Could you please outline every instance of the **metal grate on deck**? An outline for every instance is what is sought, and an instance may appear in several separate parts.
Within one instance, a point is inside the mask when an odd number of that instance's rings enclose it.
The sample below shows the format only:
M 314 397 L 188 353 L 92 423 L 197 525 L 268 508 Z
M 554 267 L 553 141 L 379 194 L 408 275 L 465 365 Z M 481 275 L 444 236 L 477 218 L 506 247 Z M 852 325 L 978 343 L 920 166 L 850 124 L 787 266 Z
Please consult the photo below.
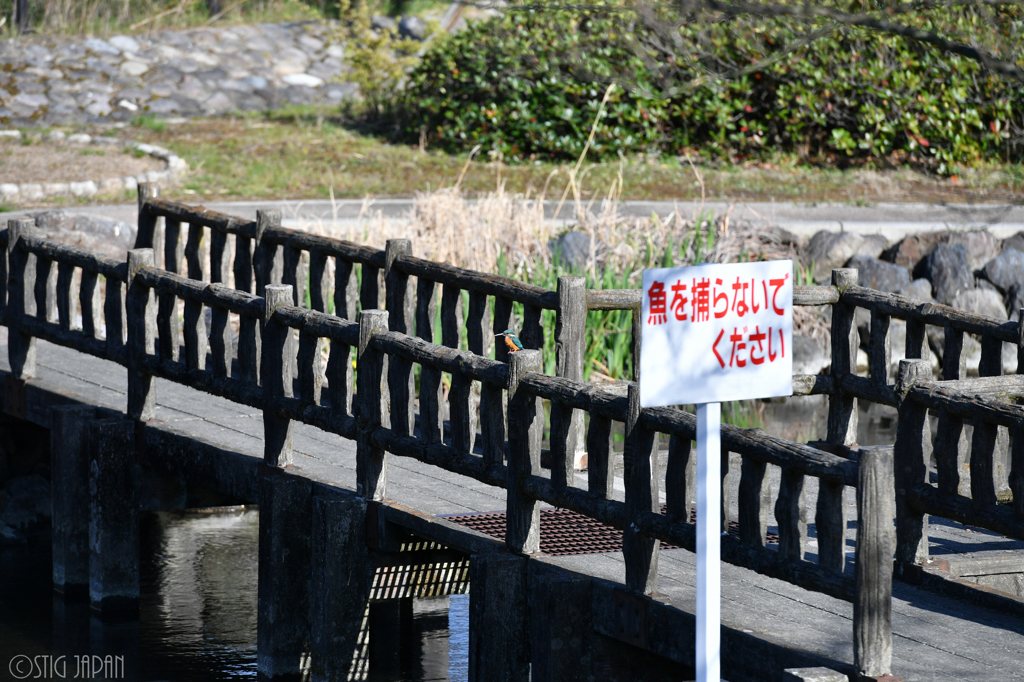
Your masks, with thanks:
M 548 508 L 540 510 L 540 550 L 545 554 L 554 556 L 617 552 L 622 550 L 622 532 L 583 515 L 566 509 Z M 444 518 L 495 538 L 504 539 L 506 524 L 506 512 L 487 512 L 445 516 Z M 739 531 L 736 521 L 729 521 L 729 535 L 739 536 Z M 776 534 L 768 533 L 768 544 L 779 542 Z M 673 545 L 662 543 L 663 549 L 674 549 Z M 696 511 L 691 509 L 691 521 L 695 521 Z M 661 512 L 665 512 L 664 504 Z

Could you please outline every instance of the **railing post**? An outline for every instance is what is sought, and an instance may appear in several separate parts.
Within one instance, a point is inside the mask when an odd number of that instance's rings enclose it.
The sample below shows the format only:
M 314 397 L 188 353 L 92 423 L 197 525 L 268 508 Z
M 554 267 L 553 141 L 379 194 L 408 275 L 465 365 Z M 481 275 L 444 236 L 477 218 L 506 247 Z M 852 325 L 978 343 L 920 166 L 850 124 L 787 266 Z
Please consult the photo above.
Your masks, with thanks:
M 374 334 L 387 331 L 388 312 L 381 310 L 362 310 L 359 317 L 360 331 L 357 365 L 357 390 L 356 397 L 358 410 L 357 425 L 357 492 L 367 500 L 381 500 L 385 497 L 387 481 L 387 464 L 386 451 L 373 445 L 370 438 L 372 431 L 384 425 L 388 408 L 387 389 L 384 379 L 385 354 L 374 348 L 371 341 Z
M 1024 521 L 1024 428 L 1019 427 L 1014 430 L 1011 457 L 1011 468 L 1009 482 L 1012 494 L 1012 501 L 1015 518 L 1019 521 Z M 1017 348 L 1017 375 L 1024 375 L 1024 308 L 1018 311 Z M 1018 403 L 1024 402 L 1019 400 Z
M 128 289 L 126 304 L 126 319 L 128 338 L 128 414 L 134 420 L 147 421 L 153 417 L 155 409 L 155 393 L 152 376 L 143 369 L 143 359 L 154 354 L 156 350 L 156 323 L 157 305 L 152 290 L 136 281 L 136 275 L 143 267 L 153 267 L 154 257 L 153 249 L 145 248 L 128 251 L 127 273 Z
M 266 230 L 281 228 L 281 212 L 275 209 L 257 210 L 256 229 L 256 242 L 254 250 L 253 263 L 256 282 L 256 296 L 263 296 L 265 287 L 270 284 L 281 284 L 283 276 L 283 258 L 282 249 L 279 245 L 271 243 L 265 239 Z
M 643 534 L 632 521 L 641 513 L 659 511 L 658 479 L 656 473 L 657 440 L 656 433 L 640 425 L 640 406 L 639 385 L 633 381 L 628 388 L 628 407 L 625 436 L 624 463 L 626 520 L 623 535 L 623 548 L 627 588 L 646 595 L 654 592 L 657 588 L 660 541 Z
M 908 399 L 908 395 L 915 384 L 930 381 L 932 376 L 928 360 L 904 360 L 900 362 L 896 385 L 896 390 L 899 414 L 894 459 L 896 526 L 896 561 L 905 564 L 922 564 L 928 561 L 928 517 L 911 506 L 907 495 L 915 486 L 925 484 L 927 480 L 927 463 L 930 459 L 932 450 L 931 436 L 928 424 L 927 408 Z
M 6 323 L 9 329 L 8 345 L 9 361 L 14 378 L 20 380 L 34 378 L 36 371 L 36 341 L 31 335 L 21 331 L 22 319 L 36 315 L 35 285 L 36 271 L 36 256 L 19 247 L 19 242 L 23 236 L 31 236 L 35 229 L 34 221 L 27 219 L 9 220 L 7 254 L 9 268 L 8 291 L 8 305 L 6 315 Z
M 413 335 L 414 319 L 414 300 L 410 289 L 410 277 L 393 266 L 398 258 L 412 254 L 411 240 L 405 239 L 389 239 L 386 243 L 385 272 L 385 287 L 386 307 L 389 317 L 389 330 L 409 336 Z M 402 358 L 390 357 L 388 365 L 388 384 L 390 389 L 392 414 L 391 427 L 397 434 L 405 436 L 413 434 L 415 426 L 415 388 L 412 363 Z
M 842 381 L 847 376 L 856 374 L 857 351 L 859 343 L 859 337 L 854 320 L 856 307 L 843 301 L 843 294 L 849 287 L 858 285 L 858 271 L 854 269 L 837 269 L 832 271 L 832 285 L 839 289 L 840 299 L 833 306 L 831 329 L 832 341 L 832 356 L 831 373 L 834 383 L 833 393 L 829 396 L 828 442 L 841 445 L 850 445 L 856 443 L 858 418 L 857 400 L 842 391 Z
M 332 408 L 346 414 L 353 414 L 352 402 L 354 373 L 351 362 L 351 347 L 332 340 L 327 370 L 327 377 L 329 384 L 329 392 Z M 357 282 L 352 262 L 335 258 L 335 280 L 334 291 L 335 315 L 344 319 L 355 321 L 357 314 Z
M 292 420 L 277 413 L 275 404 L 280 397 L 293 397 L 293 381 L 295 353 L 292 329 L 273 320 L 276 308 L 292 305 L 292 289 L 290 285 L 277 285 L 271 284 L 264 287 L 264 316 L 262 322 L 262 334 L 261 373 L 264 399 L 263 416 L 265 435 L 264 461 L 268 466 L 284 468 L 292 463 Z
M 854 662 L 859 672 L 867 677 L 883 676 L 890 672 L 892 653 L 891 607 L 894 545 L 894 476 L 892 447 L 861 447 L 858 469 L 857 501 L 856 588 L 854 603 Z
M 89 588 L 89 528 L 90 524 L 88 422 L 95 416 L 95 409 L 86 405 L 54 406 L 50 413 L 52 536 L 54 589 L 66 599 L 88 596 Z
M 442 374 L 440 370 L 425 365 L 421 366 L 419 399 L 420 435 L 426 441 L 439 443 L 443 441 L 443 424 L 444 420 L 441 406 L 443 399 Z M 432 345 L 435 341 L 435 321 L 437 310 L 437 285 L 429 279 L 419 278 L 417 283 L 416 306 L 416 336 Z M 504 431 L 504 413 L 498 415 L 502 421 L 502 431 Z
M 668 459 L 666 469 L 666 514 L 674 521 L 691 524 L 691 510 L 696 506 L 696 456 L 693 450 L 691 438 L 673 434 L 669 438 Z M 743 476 L 741 476 L 740 500 L 742 505 L 744 494 L 742 486 Z
M 131 421 L 122 419 L 92 421 L 89 431 L 91 456 L 89 489 L 90 497 L 89 546 L 90 599 L 92 608 L 103 616 L 137 613 L 139 602 L 139 520 L 134 481 L 135 457 L 135 427 Z
M 544 420 L 539 398 L 519 389 L 520 380 L 529 373 L 542 373 L 542 352 L 538 350 L 523 350 L 509 355 L 508 409 L 509 434 L 516 434 L 509 442 L 507 493 L 507 514 L 506 545 L 515 553 L 530 554 L 539 551 L 539 502 L 522 492 L 521 481 L 526 477 L 540 474 L 540 455 L 543 424 Z
M 583 383 L 584 376 L 585 336 L 587 316 L 587 302 L 586 281 L 584 277 L 563 276 L 558 278 L 557 288 L 558 304 L 555 333 L 556 359 L 556 376 Z M 582 469 L 582 458 L 584 454 L 584 432 L 583 413 L 579 410 L 551 411 L 551 431 L 566 434 L 566 451 L 572 459 L 573 469 Z M 568 415 L 571 423 L 566 427 L 556 422 Z

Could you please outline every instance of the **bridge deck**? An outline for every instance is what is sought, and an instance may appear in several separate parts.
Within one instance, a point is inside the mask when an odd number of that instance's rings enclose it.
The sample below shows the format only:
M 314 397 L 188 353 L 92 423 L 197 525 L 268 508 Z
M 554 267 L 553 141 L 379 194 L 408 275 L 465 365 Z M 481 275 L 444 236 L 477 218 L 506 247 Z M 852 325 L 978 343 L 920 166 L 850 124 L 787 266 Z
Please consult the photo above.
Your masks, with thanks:
M 897 581 L 893 601 L 894 652 L 893 673 L 907 681 L 965 680 L 1024 680 L 1024 618 L 934 594 Z M 852 664 L 852 604 L 723 564 L 722 623 L 730 629 L 805 652 L 810 657 Z M 262 420 L 260 411 L 158 379 L 156 385 L 158 407 L 153 428 L 191 438 L 236 455 L 245 479 L 230 486 L 235 492 L 254 489 L 256 467 L 263 457 Z M 31 382 L 33 397 L 22 406 L 13 405 L 11 395 L 5 396 L 5 409 L 48 427 L 47 406 L 72 401 L 124 411 L 126 402 L 126 372 L 118 365 L 38 341 L 38 378 Z M 403 505 L 433 516 L 500 510 L 505 508 L 505 491 L 404 458 L 390 457 L 388 496 Z M 294 425 L 294 471 L 320 482 L 351 490 L 355 480 L 355 443 L 306 425 Z M 660 560 L 660 590 L 669 602 L 683 611 L 693 613 L 695 601 L 695 556 L 685 550 L 664 550 Z M 936 552 L 983 550 L 1001 552 L 1020 549 L 1021 545 L 987 534 L 966 531 L 956 523 L 933 527 L 932 545 Z M 549 557 L 545 561 L 585 574 L 621 583 L 625 570 L 621 553 Z M 0 329 L 0 367 L 7 378 L 6 329 Z M 149 452 L 146 456 L 152 460 L 181 454 Z M 224 482 L 209 479 L 209 484 L 227 486 Z

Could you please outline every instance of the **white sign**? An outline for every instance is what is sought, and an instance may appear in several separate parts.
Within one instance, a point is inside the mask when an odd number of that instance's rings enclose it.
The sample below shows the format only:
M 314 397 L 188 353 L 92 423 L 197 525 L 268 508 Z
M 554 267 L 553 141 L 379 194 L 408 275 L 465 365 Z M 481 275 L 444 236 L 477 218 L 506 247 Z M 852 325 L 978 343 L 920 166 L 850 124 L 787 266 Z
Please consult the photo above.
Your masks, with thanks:
M 643 276 L 642 316 L 643 320 L 640 368 L 640 406 L 647 407 L 786 396 L 792 395 L 792 347 L 793 277 L 792 260 L 734 264 L 716 264 L 645 270 Z

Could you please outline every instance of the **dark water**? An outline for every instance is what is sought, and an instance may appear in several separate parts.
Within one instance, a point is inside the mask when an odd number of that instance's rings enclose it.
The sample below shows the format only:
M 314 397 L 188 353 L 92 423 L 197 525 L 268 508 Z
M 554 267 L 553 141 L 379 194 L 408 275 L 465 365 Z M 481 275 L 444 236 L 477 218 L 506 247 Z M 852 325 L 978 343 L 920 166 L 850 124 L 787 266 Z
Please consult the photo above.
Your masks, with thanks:
M 29 672 L 27 679 L 93 679 L 164 680 L 178 682 L 256 679 L 258 511 L 236 508 L 206 513 L 149 513 L 142 515 L 140 567 L 141 589 L 140 620 L 117 624 L 104 624 L 92 617 L 86 604 L 66 604 L 52 592 L 50 537 L 44 534 L 25 546 L 0 549 L 0 680 L 15 679 L 18 672 Z M 415 602 L 413 636 L 400 644 L 402 664 L 382 672 L 371 669 L 371 679 L 416 682 L 423 680 L 467 680 L 468 652 L 468 596 Z M 107 661 L 109 677 L 102 676 L 102 662 Z M 88 656 L 85 669 L 78 666 L 81 656 Z M 96 662 L 101 674 L 93 674 Z M 27 668 L 31 659 L 37 667 Z

